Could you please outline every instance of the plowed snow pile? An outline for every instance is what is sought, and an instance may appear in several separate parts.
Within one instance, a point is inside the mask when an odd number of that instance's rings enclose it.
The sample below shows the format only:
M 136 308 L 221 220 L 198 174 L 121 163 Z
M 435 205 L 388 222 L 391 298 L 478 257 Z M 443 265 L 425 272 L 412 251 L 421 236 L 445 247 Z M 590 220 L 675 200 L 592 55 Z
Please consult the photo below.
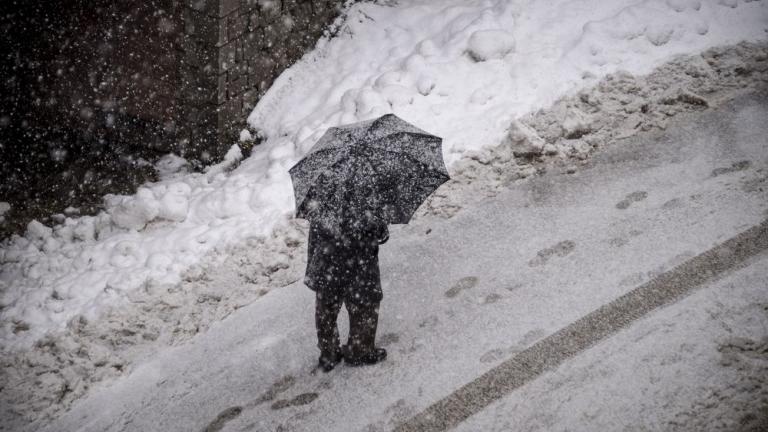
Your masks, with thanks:
M 330 126 L 368 119 L 391 112 L 444 139 L 444 157 L 454 178 L 428 201 L 416 217 L 447 217 L 503 184 L 532 175 L 548 161 L 570 172 L 597 147 L 650 128 L 663 128 L 668 118 L 681 111 L 702 109 L 737 90 L 765 84 L 768 59 L 765 45 L 768 1 L 561 1 L 521 3 L 459 0 L 365 3 L 351 7 L 334 38 L 320 41 L 315 49 L 280 77 L 248 119 L 264 140 L 245 161 L 235 146 L 224 162 L 200 174 L 178 173 L 179 160 L 166 158 L 167 172 L 161 182 L 146 185 L 134 196 L 106 197 L 107 211 L 95 217 L 68 218 L 55 228 L 32 222 L 25 236 L 7 240 L 0 251 L 0 337 L 3 349 L 1 398 L 4 418 L 52 414 L 83 394 L 96 381 L 121 374 L 154 346 L 181 342 L 270 290 L 298 280 L 304 267 L 305 225 L 292 220 L 293 198 L 288 170 Z M 712 50 L 690 57 L 674 57 L 746 40 L 762 42 Z

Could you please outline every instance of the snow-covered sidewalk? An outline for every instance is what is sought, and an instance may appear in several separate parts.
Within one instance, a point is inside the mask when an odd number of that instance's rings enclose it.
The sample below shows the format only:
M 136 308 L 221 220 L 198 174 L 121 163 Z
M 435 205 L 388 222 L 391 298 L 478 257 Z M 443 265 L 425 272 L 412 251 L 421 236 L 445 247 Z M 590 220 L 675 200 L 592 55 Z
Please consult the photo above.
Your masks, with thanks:
M 456 432 L 521 430 L 530 431 L 656 430 L 665 431 L 765 431 L 768 425 L 768 297 L 766 290 L 768 279 L 768 254 L 764 253 L 747 267 L 701 289 L 674 305 L 655 313 L 535 381 L 520 388 L 457 427 Z
M 764 220 L 768 214 L 768 153 L 766 145 L 768 108 L 765 92 L 739 98 L 715 110 L 679 116 L 666 132 L 643 133 L 601 153 L 572 175 L 560 167 L 528 182 L 516 185 L 446 220 L 422 219 L 392 232 L 391 240 L 380 250 L 385 299 L 382 306 L 379 340 L 390 350 L 390 358 L 380 366 L 357 369 L 342 367 L 329 374 L 311 374 L 315 361 L 312 294 L 300 283 L 272 292 L 215 325 L 185 346 L 167 349 L 108 386 L 97 388 L 49 426 L 32 425 L 29 430 L 129 430 L 295 430 L 388 430 L 509 357 L 644 282 Z M 563 378 L 543 379 L 523 389 L 523 399 L 543 401 L 541 406 L 530 405 L 530 425 L 539 425 L 537 413 L 547 416 L 540 426 L 567 424 L 568 429 L 588 430 L 617 424 L 611 409 L 570 414 L 558 411 L 565 389 L 597 404 L 629 404 L 638 398 L 673 398 L 676 403 L 651 405 L 656 419 L 650 425 L 680 421 L 680 407 L 697 402 L 696 390 L 676 391 L 703 383 L 691 358 L 667 347 L 663 338 L 648 338 L 617 350 L 610 341 L 574 359 L 573 369 L 564 364 Z M 657 332 L 693 306 L 724 313 L 723 319 L 699 320 L 705 329 L 745 321 L 751 324 L 734 335 L 759 340 L 766 337 L 764 310 L 744 305 L 768 303 L 764 254 L 751 266 L 632 326 L 614 340 Z M 674 388 L 650 379 L 640 392 L 627 391 L 609 375 L 579 374 L 585 364 L 599 364 L 604 353 L 643 368 L 648 355 L 658 355 L 656 365 L 688 368 L 689 375 L 676 378 Z M 717 340 L 724 332 L 716 327 L 710 332 L 685 331 L 668 339 L 670 344 L 695 334 L 694 351 L 710 357 L 721 355 L 711 347 L 745 345 L 745 341 Z M 719 387 L 723 379 L 712 379 L 703 387 L 738 398 L 741 391 L 765 392 L 765 385 Z M 504 406 L 476 419 L 482 424 L 504 429 Z M 719 290 L 738 285 L 732 292 L 746 296 L 717 305 Z M 701 373 L 729 375 L 733 371 L 708 364 Z M 744 311 L 744 318 L 727 317 L 731 311 Z M 612 390 L 607 395 L 594 390 L 603 386 Z M 643 424 L 642 412 L 634 417 Z

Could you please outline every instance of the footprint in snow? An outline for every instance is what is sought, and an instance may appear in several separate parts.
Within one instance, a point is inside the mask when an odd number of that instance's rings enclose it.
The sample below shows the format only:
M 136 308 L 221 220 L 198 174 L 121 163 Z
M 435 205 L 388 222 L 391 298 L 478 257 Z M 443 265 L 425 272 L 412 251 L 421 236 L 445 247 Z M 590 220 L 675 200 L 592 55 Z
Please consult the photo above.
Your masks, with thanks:
M 242 407 L 237 406 L 235 407 L 231 407 L 226 409 L 220 413 L 218 415 L 202 432 L 217 432 L 223 429 L 227 422 L 228 422 L 239 416 L 242 412 Z
M 271 405 L 272 410 L 279 410 L 293 406 L 299 406 L 306 405 L 312 402 L 318 398 L 318 393 L 310 392 L 301 394 L 289 400 L 283 400 L 285 399 L 278 400 Z
M 433 328 L 439 323 L 439 319 L 436 315 L 431 315 L 426 318 L 421 322 L 418 324 L 419 328 Z
M 470 289 L 477 285 L 478 281 L 478 277 L 470 276 L 469 277 L 465 277 L 456 282 L 456 284 L 445 292 L 445 296 L 448 298 L 454 298 L 464 290 Z
M 480 358 L 480 362 L 485 364 L 486 363 L 491 363 L 501 359 L 504 356 L 505 352 L 503 349 L 498 348 L 487 351 Z
M 396 333 L 386 333 L 379 339 L 379 343 L 383 346 L 387 346 L 391 344 L 399 342 L 400 338 L 398 334 Z
M 731 173 L 745 170 L 751 166 L 751 162 L 748 160 L 744 160 L 735 162 L 729 167 L 723 167 L 714 169 L 711 174 L 711 177 L 716 177 L 720 175 Z
M 274 400 L 277 396 L 277 395 L 286 391 L 292 387 L 296 382 L 296 378 L 291 375 L 286 375 L 275 382 L 271 385 L 269 389 L 252 403 L 253 406 L 258 405 L 262 403 Z
M 560 242 L 553 246 L 539 251 L 535 257 L 529 261 L 529 266 L 534 267 L 546 264 L 552 256 L 563 257 L 571 253 L 575 248 L 575 242 L 570 240 L 566 240 Z
M 609 244 L 614 247 L 622 247 L 629 243 L 629 240 L 625 238 L 619 237 L 614 237 L 616 238 L 612 238 L 609 240 Z
M 502 297 L 502 296 L 496 293 L 491 293 L 484 298 L 482 304 L 490 304 L 495 303 L 503 298 Z
M 633 202 L 639 202 L 645 200 L 649 194 L 645 191 L 637 191 L 629 194 L 623 200 L 616 204 L 616 208 L 622 210 L 629 208 Z
M 668 210 L 678 208 L 682 206 L 683 204 L 683 200 L 679 198 L 674 198 L 667 201 L 663 204 L 662 205 L 662 209 Z

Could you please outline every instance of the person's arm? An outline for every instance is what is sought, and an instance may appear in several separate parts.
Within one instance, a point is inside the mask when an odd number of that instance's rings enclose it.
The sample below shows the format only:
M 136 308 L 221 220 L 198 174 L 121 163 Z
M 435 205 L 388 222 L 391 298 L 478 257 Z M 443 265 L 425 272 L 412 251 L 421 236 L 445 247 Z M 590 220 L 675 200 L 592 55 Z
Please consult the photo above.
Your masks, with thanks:
M 389 238 L 389 234 L 388 229 L 386 223 L 382 223 L 380 226 L 378 238 L 378 242 L 379 244 L 383 244 L 387 242 Z

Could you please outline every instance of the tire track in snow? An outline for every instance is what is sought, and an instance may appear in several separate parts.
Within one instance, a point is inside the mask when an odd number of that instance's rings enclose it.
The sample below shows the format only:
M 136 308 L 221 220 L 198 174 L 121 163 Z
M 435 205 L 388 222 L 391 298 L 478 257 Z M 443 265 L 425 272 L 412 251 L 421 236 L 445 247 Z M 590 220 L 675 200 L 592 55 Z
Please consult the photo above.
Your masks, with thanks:
M 599 308 L 523 351 L 450 394 L 399 425 L 394 431 L 400 432 L 448 430 L 514 390 L 535 379 L 545 372 L 554 369 L 567 360 L 633 323 L 658 308 L 676 302 L 694 289 L 719 278 L 726 272 L 732 271 L 748 266 L 750 258 L 768 249 L 768 218 L 761 223 L 666 272 Z

